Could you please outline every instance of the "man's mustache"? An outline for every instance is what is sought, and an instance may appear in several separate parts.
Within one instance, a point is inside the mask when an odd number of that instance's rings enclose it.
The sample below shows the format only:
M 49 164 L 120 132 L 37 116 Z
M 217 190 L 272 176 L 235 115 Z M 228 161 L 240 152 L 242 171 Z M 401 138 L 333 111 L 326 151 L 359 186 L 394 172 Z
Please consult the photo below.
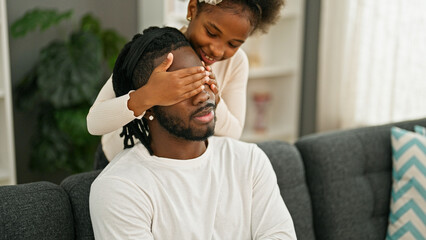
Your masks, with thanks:
M 191 116 L 192 117 L 201 112 L 204 111 L 209 108 L 213 108 L 214 111 L 216 109 L 216 105 L 213 103 L 207 103 L 206 105 L 196 110 Z

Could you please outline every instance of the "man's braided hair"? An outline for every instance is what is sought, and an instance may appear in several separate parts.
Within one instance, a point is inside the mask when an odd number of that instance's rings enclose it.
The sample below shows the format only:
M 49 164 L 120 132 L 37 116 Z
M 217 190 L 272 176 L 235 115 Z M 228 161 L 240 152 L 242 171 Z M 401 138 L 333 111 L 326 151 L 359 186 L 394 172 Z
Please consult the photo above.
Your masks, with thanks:
M 170 52 L 184 46 L 190 46 L 190 44 L 182 33 L 178 30 L 174 28 L 168 27 L 158 28 L 160 27 L 150 27 L 141 34 L 136 34 L 131 41 L 126 44 L 121 51 L 116 61 L 113 71 L 113 88 L 117 97 L 127 94 L 131 91 L 140 88 L 146 84 L 155 67 L 155 60 L 160 57 L 164 56 Z M 138 139 L 147 148 L 151 155 L 153 154 L 151 147 L 150 148 L 151 139 L 147 122 L 145 118 L 140 119 L 135 119 L 124 126 L 120 136 L 124 138 L 124 148 L 130 148 L 134 146 L 134 137 Z

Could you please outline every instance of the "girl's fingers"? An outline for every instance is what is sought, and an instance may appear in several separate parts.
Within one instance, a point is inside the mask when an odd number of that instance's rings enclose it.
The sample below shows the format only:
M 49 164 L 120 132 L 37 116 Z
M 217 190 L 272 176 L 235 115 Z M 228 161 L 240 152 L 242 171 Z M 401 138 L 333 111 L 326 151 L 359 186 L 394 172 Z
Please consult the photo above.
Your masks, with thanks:
M 207 76 L 206 72 L 201 72 L 203 73 L 198 73 L 182 78 L 181 80 L 184 86 L 193 84 L 194 83 L 199 81 L 203 84 L 207 83 L 209 80 L 209 76 Z
M 213 84 L 209 85 L 211 90 L 212 90 L 215 95 L 219 93 L 219 91 L 216 84 Z
M 206 79 L 199 79 L 201 80 L 194 81 L 189 84 L 186 85 L 181 88 L 182 93 L 186 93 L 201 87 L 202 85 L 204 89 L 207 86 L 203 86 L 206 84 Z
M 208 86 L 209 85 L 213 84 L 218 85 L 216 79 L 212 79 L 210 76 L 207 82 Z
M 200 86 L 183 94 L 182 96 L 182 100 L 184 100 L 192 97 L 196 95 L 205 89 L 205 88 L 204 84 Z
M 174 71 L 175 74 L 176 72 L 176 75 L 182 78 L 183 77 L 189 76 L 194 74 L 199 73 L 205 72 L 205 68 L 201 66 L 198 66 L 194 67 L 186 68 Z
M 169 67 L 170 67 L 173 62 L 173 55 L 172 53 L 168 53 L 167 57 L 166 58 L 160 65 L 155 68 L 153 72 L 166 72 Z

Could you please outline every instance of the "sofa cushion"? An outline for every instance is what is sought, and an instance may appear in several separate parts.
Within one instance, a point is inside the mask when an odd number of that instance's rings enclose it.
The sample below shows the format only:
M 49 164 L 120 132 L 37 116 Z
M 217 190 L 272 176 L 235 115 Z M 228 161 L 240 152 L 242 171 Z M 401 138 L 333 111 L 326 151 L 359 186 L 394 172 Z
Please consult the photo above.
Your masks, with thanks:
M 391 128 L 393 156 L 393 180 L 391 200 L 391 208 L 389 218 L 389 223 L 387 239 L 426 239 L 426 146 L 426 137 L 422 135 L 395 127 Z M 415 132 L 425 130 L 421 126 L 416 126 Z
M 0 187 L 0 239 L 74 239 L 74 232 L 71 207 L 68 197 L 64 190 L 58 185 L 48 182 L 37 182 L 33 183 L 9 186 L 4 186 Z
M 260 142 L 258 145 L 265 153 L 269 158 L 276 174 L 279 187 L 280 187 L 281 194 L 292 217 L 294 224 L 297 236 L 299 240 L 308 240 L 315 239 L 313 230 L 312 213 L 310 197 L 306 183 L 303 163 L 299 153 L 295 146 L 279 141 Z
M 74 175 L 68 177 L 62 181 L 61 185 L 68 194 L 71 204 L 74 217 L 75 235 L 75 239 L 81 240 L 94 239 L 94 236 L 90 217 L 89 206 L 89 196 L 91 184 L 101 171 L 102 170 L 93 171 Z
M 385 239 L 389 211 L 391 184 L 392 154 L 389 130 L 393 125 L 407 129 L 413 129 L 414 125 L 426 125 L 426 119 L 415 120 L 386 125 L 325 133 L 312 135 L 301 138 L 296 144 L 302 156 L 305 166 L 306 175 L 312 203 L 315 234 L 317 239 L 337 240 L 344 239 Z

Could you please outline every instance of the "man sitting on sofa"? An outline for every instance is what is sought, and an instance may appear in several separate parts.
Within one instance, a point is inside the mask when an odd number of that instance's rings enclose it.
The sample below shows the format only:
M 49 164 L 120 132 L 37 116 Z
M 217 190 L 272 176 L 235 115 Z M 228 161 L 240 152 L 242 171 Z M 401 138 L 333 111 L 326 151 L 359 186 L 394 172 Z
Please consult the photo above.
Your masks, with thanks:
M 95 237 L 99 239 L 296 239 L 292 219 L 281 197 L 274 172 L 267 156 L 254 144 L 250 144 L 227 138 L 213 136 L 215 124 L 215 95 L 206 84 L 202 92 L 191 98 L 170 106 L 156 106 L 146 111 L 142 119 L 135 119 L 123 128 L 126 149 L 113 159 L 92 184 L 90 195 L 90 211 Z M 196 66 L 202 67 L 202 63 L 184 36 L 177 29 L 152 27 L 137 35 L 124 47 L 117 60 L 113 74 L 114 91 L 118 97 L 146 84 L 151 73 L 167 56 L 171 51 L 174 59 L 169 71 Z M 138 143 L 134 144 L 134 138 L 139 139 Z

